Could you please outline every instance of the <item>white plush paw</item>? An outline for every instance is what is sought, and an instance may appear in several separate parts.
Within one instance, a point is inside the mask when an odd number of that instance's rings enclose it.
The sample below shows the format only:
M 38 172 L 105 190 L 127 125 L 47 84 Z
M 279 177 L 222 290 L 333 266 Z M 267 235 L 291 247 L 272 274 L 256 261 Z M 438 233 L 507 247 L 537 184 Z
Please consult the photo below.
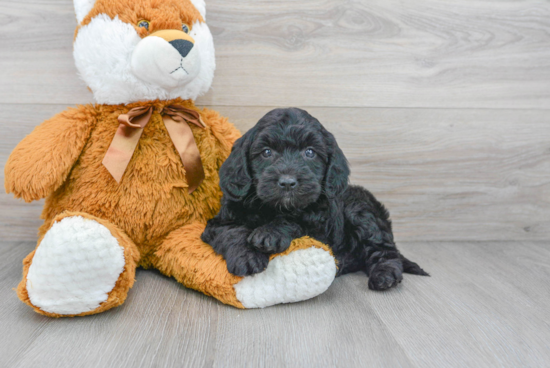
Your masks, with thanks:
M 29 297 L 33 305 L 47 312 L 66 315 L 78 314 L 94 310 L 103 302 L 107 300 L 109 293 L 114 287 L 125 266 L 124 253 L 123 249 L 107 228 L 95 221 L 78 216 L 65 218 L 54 224 L 44 237 L 36 251 L 28 272 L 26 285 Z
M 243 278 L 240 282 L 234 285 L 237 298 L 245 308 L 262 308 L 282 303 L 289 303 L 307 300 L 323 293 L 332 283 L 335 277 L 336 271 L 335 259 L 328 251 L 314 247 L 297 250 L 287 255 L 277 257 L 271 260 L 267 268 L 264 272 Z

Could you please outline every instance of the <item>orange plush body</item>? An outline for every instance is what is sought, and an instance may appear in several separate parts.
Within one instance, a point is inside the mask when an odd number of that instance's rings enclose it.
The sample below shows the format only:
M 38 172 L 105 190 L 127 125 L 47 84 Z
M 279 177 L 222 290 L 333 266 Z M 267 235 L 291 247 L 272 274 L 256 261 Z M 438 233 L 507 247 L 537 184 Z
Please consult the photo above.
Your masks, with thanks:
M 288 290 L 292 295 L 271 295 L 266 302 L 258 302 L 258 293 L 274 287 L 272 277 L 281 278 L 274 269 L 259 277 L 239 277 L 229 274 L 224 259 L 199 239 L 205 223 L 219 211 L 221 195 L 218 171 L 230 152 L 233 142 L 241 135 L 235 127 L 213 110 L 198 110 L 191 99 L 200 88 L 187 95 L 184 87 L 193 83 L 196 78 L 202 78 L 208 86 L 211 79 L 203 76 L 203 67 L 192 80 L 185 75 L 175 82 L 176 94 L 166 86 L 160 88 L 138 78 L 135 83 L 145 83 L 142 91 L 126 97 L 125 103 L 114 103 L 109 85 L 94 87 L 94 81 L 89 82 L 99 104 L 82 106 L 67 110 L 40 125 L 15 148 L 6 165 L 5 189 L 28 202 L 46 197 L 37 249 L 24 259 L 23 279 L 16 290 L 20 298 L 40 313 L 55 317 L 94 314 L 122 304 L 134 281 L 135 267 L 156 268 L 187 286 L 239 308 L 264 306 L 307 299 L 327 289 L 334 277 L 335 264 L 327 246 L 308 238 L 297 239 L 284 254 L 271 256 L 278 259 L 278 268 L 291 267 L 297 259 L 289 259 L 285 264 L 285 257 L 298 257 L 300 251 L 312 251 L 306 257 L 315 274 L 311 274 L 306 267 L 299 271 L 293 284 L 281 287 L 303 287 L 314 291 L 307 293 Z M 204 2 L 146 0 L 126 2 L 76 0 L 75 5 L 81 27 L 94 24 L 94 16 L 106 16 L 99 21 L 122 18 L 122 28 L 126 16 L 131 22 L 147 17 L 157 17 L 148 23 L 150 27 L 181 27 L 181 23 L 194 24 L 198 30 L 203 23 Z M 185 169 L 163 121 L 161 111 L 167 105 L 178 105 L 199 112 L 205 127 L 190 126 L 204 167 L 204 179 L 197 189 L 189 193 Z M 153 106 L 153 113 L 141 136 L 120 183 L 116 182 L 102 162 L 119 126 L 119 116 L 139 106 Z M 139 27 L 135 31 L 139 39 L 146 39 L 153 29 L 144 30 Z M 75 58 L 79 66 L 78 33 L 75 42 Z M 159 98 L 151 101 L 143 97 L 155 92 Z M 132 64 L 132 71 L 139 76 L 141 66 Z M 82 60 L 79 68 L 85 79 L 85 65 Z M 179 64 L 187 66 L 184 54 Z M 196 33 L 194 42 L 204 36 Z M 170 10 L 178 6 L 179 14 Z M 235 286 L 245 280 L 240 289 Z M 164 21 L 158 18 L 164 14 Z

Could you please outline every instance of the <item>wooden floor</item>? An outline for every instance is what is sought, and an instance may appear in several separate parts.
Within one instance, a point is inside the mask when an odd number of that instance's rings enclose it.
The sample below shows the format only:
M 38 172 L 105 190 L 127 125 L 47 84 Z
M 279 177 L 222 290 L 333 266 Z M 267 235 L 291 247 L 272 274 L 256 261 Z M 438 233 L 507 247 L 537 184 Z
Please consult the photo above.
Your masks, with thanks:
M 249 311 L 236 310 L 186 288 L 154 271 L 138 271 L 136 284 L 124 306 L 100 315 L 82 318 L 54 320 L 38 315 L 18 300 L 13 290 L 21 276 L 21 260 L 34 248 L 43 201 L 26 204 L 0 192 L 0 368 L 7 367 L 424 367 L 550 367 L 550 3 L 546 0 L 465 0 L 460 2 L 383 0 L 207 0 L 207 19 L 215 40 L 217 69 L 212 89 L 196 103 L 219 111 L 244 132 L 273 107 L 294 106 L 305 108 L 333 132 L 352 165 L 352 183 L 366 186 L 390 208 L 397 240 L 404 252 L 432 274 L 430 278 L 408 276 L 397 289 L 382 293 L 370 292 L 364 275 L 348 275 L 337 280 L 325 294 L 308 302 Z M 71 0 L 0 0 L 2 31 L 0 45 L 0 182 L 8 155 L 19 141 L 42 121 L 72 105 L 94 101 L 77 74 L 72 57 L 72 43 L 76 24 Z
M 336 280 L 326 293 L 310 301 L 273 307 L 262 310 L 240 310 L 221 304 L 213 299 L 187 289 L 154 271 L 139 270 L 136 283 L 124 305 L 108 312 L 90 317 L 56 320 L 38 315 L 18 301 L 11 289 L 20 279 L 20 260 L 35 247 L 29 242 L 9 243 L 3 242 L 0 253 L 0 367 L 7 367 L 194 367 L 539 367 L 550 367 L 550 255 L 549 242 L 439 242 L 405 243 L 400 247 L 407 256 L 422 263 L 433 277 L 406 276 L 402 284 L 388 292 L 368 291 L 366 277 L 361 274 L 346 275 Z

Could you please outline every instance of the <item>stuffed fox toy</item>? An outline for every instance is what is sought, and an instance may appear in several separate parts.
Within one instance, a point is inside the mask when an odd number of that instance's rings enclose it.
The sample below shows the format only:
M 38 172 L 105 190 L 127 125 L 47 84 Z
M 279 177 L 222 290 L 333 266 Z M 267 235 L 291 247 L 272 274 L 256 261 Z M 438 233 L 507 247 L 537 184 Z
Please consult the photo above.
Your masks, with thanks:
M 134 282 L 136 267 L 155 268 L 185 285 L 238 308 L 254 308 L 309 299 L 325 291 L 333 281 L 336 271 L 335 261 L 328 246 L 306 237 L 295 240 L 286 252 L 272 256 L 266 270 L 253 276 L 238 276 L 228 273 L 225 260 L 200 240 L 206 221 L 216 215 L 220 207 L 219 170 L 240 133 L 224 118 L 214 111 L 196 108 L 192 100 L 209 90 L 215 67 L 213 39 L 205 20 L 204 0 L 73 0 L 78 23 L 74 41 L 74 57 L 78 71 L 93 93 L 96 104 L 71 108 L 42 123 L 14 149 L 5 167 L 5 189 L 28 202 L 46 197 L 37 247 L 23 261 L 23 278 L 17 289 L 19 298 L 39 313 L 52 317 L 89 315 L 101 312 L 122 304 Z

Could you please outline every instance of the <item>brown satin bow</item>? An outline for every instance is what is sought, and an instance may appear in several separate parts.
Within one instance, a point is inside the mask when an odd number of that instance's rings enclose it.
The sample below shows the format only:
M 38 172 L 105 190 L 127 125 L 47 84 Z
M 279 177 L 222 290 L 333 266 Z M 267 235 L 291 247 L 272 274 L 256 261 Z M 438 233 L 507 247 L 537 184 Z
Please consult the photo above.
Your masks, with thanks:
M 186 171 L 186 179 L 189 186 L 189 193 L 193 192 L 200 184 L 205 176 L 200 154 L 191 129 L 187 123 L 194 124 L 202 128 L 206 127 L 197 111 L 178 105 L 167 105 L 161 112 L 165 126 L 175 147 L 179 154 Z M 103 160 L 103 164 L 119 184 L 131 159 L 143 131 L 152 116 L 153 106 L 143 106 L 130 109 L 128 113 L 119 115 L 118 120 L 120 124 L 108 150 Z

